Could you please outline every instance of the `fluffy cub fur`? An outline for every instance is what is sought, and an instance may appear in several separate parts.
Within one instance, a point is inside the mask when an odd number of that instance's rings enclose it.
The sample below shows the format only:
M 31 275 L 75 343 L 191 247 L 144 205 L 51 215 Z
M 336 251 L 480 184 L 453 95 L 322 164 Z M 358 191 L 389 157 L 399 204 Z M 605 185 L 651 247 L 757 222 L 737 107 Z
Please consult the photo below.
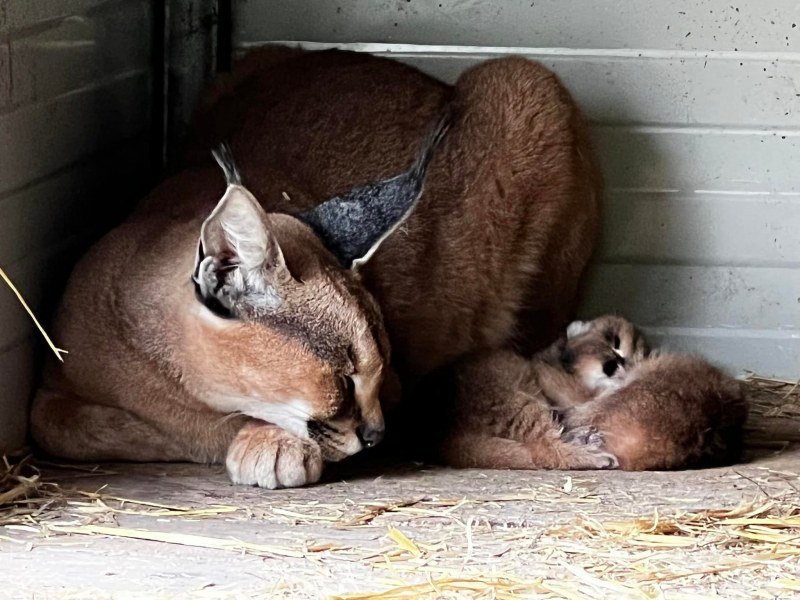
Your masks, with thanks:
M 431 408 L 440 407 L 444 412 L 433 417 L 430 423 L 446 423 L 444 429 L 422 431 L 420 438 L 426 441 L 426 458 L 457 467 L 512 469 L 591 469 L 616 468 L 617 459 L 604 449 L 602 437 L 592 430 L 578 431 L 568 437 L 562 437 L 562 427 L 556 419 L 557 413 L 548 399 L 554 391 L 568 395 L 573 392 L 589 396 L 579 380 L 566 372 L 556 363 L 536 357 L 527 359 L 509 349 L 481 353 L 463 360 L 427 381 L 420 402 Z
M 561 354 L 563 364 L 589 393 L 589 402 L 585 397 L 559 398 L 563 423 L 569 431 L 597 430 L 602 436 L 607 449 L 618 458 L 621 468 L 628 470 L 672 469 L 729 464 L 739 459 L 742 447 L 742 428 L 747 416 L 747 405 L 740 384 L 701 358 L 684 354 L 661 353 L 649 354 L 646 343 L 631 324 L 618 317 L 606 316 L 587 323 L 575 322 L 568 329 L 568 339 Z
M 619 467 L 626 470 L 674 469 L 725 464 L 735 461 L 741 452 L 742 429 L 748 410 L 739 383 L 698 357 L 674 354 L 651 354 L 645 340 L 632 324 L 616 316 L 606 316 L 587 323 L 577 322 L 569 326 L 567 336 L 528 361 L 510 352 L 493 352 L 462 361 L 452 374 L 439 380 L 439 391 L 452 396 L 450 428 L 436 447 L 437 457 L 450 465 L 492 468 L 555 468 L 574 469 Z

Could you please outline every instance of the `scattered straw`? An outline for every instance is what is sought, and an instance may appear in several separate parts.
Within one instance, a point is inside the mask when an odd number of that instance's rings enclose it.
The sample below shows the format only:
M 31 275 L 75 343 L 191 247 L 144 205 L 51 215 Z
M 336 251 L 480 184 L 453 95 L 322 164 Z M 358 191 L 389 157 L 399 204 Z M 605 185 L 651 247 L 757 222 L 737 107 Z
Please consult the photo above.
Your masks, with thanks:
M 392 600 L 410 598 L 426 598 L 435 597 L 440 598 L 447 594 L 469 595 L 470 597 L 505 598 L 512 598 L 533 593 L 538 594 L 547 594 L 551 592 L 546 585 L 539 581 L 526 581 L 513 577 L 471 577 L 469 578 L 446 578 L 432 579 L 424 583 L 397 586 L 380 593 L 359 593 L 334 596 L 334 600 Z M 589 600 L 589 596 L 580 596 L 576 595 L 572 597 L 582 600 Z
M 66 489 L 43 480 L 43 475 L 26 461 L 0 469 L 0 529 L 0 543 L 20 553 L 48 536 L 47 545 L 82 547 L 87 539 L 102 549 L 102 539 L 142 540 L 151 544 L 171 544 L 178 561 L 183 546 L 270 559 L 262 574 L 270 586 L 284 579 L 295 598 L 319 597 L 338 592 L 343 599 L 478 598 L 562 600 L 723 598 L 735 600 L 797 596 L 800 591 L 800 479 L 790 461 L 782 457 L 739 467 L 686 473 L 686 486 L 668 474 L 636 473 L 522 474 L 516 480 L 473 471 L 443 476 L 466 484 L 452 488 L 411 481 L 411 487 L 386 486 L 382 498 L 355 483 L 314 489 L 271 492 L 229 487 L 227 483 L 181 484 L 195 501 L 126 498 L 124 490 L 141 490 L 141 483 L 117 485 L 114 494 L 97 482 L 91 490 Z M 800 385 L 760 378 L 747 383 L 756 418 L 751 424 L 763 427 L 765 440 L 797 440 L 796 407 L 800 406 Z M 227 537 L 221 522 L 236 521 L 242 538 L 259 528 L 258 543 Z M 72 484 L 112 472 L 89 469 L 58 480 Z M 186 517 L 177 534 L 161 519 Z M 768 499 L 733 508 L 732 504 L 755 496 Z M 234 588 L 230 597 L 263 597 Z M 215 519 L 213 531 L 191 520 Z M 240 521 L 253 521 L 252 530 Z
M 411 500 L 398 502 L 371 503 L 366 511 L 362 512 L 357 515 L 346 519 L 339 523 L 344 526 L 359 526 L 368 524 L 378 517 L 386 513 L 399 512 L 422 502 L 426 499 L 424 497 Z
M 281 547 L 270 545 L 248 543 L 240 540 L 169 532 L 112 527 L 93 525 L 67 526 L 54 525 L 47 528 L 49 532 L 83 535 L 96 535 L 152 541 L 187 546 L 230 551 L 270 558 L 278 557 L 299 558 L 305 557 L 305 553 Z
M 399 530 L 393 527 L 389 528 L 388 536 L 392 541 L 396 543 L 399 548 L 408 552 L 413 556 L 418 557 L 422 555 L 422 551 L 420 549 L 415 543 Z
M 29 315 L 45 340 L 59 361 L 63 362 L 62 354 L 66 354 L 69 353 L 65 350 L 57 348 L 48 335 L 25 300 L 22 295 L 1 267 L 0 269 L 0 278 L 2 278 L 16 296 L 22 306 Z
M 0 526 L 16 522 L 24 516 L 34 514 L 39 507 L 37 500 L 50 498 L 59 493 L 58 485 L 42 482 L 39 470 L 30 464 L 30 455 L 13 464 L 3 455 L 0 476 Z
M 207 518 L 243 512 L 241 507 L 226 505 L 215 505 L 198 507 L 169 505 L 150 501 L 121 497 L 96 491 L 87 491 L 75 489 L 65 489 L 56 483 L 45 481 L 39 469 L 32 464 L 30 455 L 13 464 L 4 455 L 0 477 L 0 527 L 19 525 L 40 527 L 49 522 L 66 520 L 73 524 L 82 520 L 119 515 L 141 515 L 160 518 L 178 517 Z M 110 472 L 77 466 L 76 470 L 102 474 Z
M 626 545 L 653 548 L 690 548 L 712 544 L 721 545 L 740 542 L 746 540 L 774 545 L 773 550 L 784 544 L 783 550 L 794 551 L 800 556 L 800 505 L 779 505 L 773 500 L 757 506 L 744 506 L 731 510 L 710 510 L 667 517 L 656 514 L 650 517 L 626 521 L 612 521 L 600 523 L 592 519 L 580 518 L 576 526 L 552 530 L 551 534 L 578 534 L 613 541 L 624 541 Z

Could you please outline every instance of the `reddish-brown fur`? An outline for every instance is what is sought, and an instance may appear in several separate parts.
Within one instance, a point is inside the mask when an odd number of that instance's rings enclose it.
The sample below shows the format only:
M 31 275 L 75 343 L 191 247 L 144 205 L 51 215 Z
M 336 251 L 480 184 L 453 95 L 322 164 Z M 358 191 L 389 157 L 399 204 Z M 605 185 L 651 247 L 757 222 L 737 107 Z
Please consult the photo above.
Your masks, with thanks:
M 448 402 L 450 410 L 446 414 L 444 427 L 431 428 L 427 433 L 434 442 L 432 457 L 452 466 L 512 469 L 580 469 L 611 468 L 617 465 L 614 457 L 603 449 L 600 438 L 589 439 L 576 437 L 570 441 L 562 439 L 562 428 L 554 419 L 553 411 L 542 388 L 542 383 L 549 378 L 549 365 L 537 360 L 528 360 L 511 351 L 500 350 L 482 353 L 459 362 L 455 367 L 430 383 L 428 402 Z
M 353 185 L 391 175 L 408 165 L 419 139 L 447 101 L 451 100 L 456 120 L 431 169 L 422 201 L 398 234 L 390 237 L 363 270 L 363 282 L 379 302 L 391 338 L 394 364 L 407 377 L 416 378 L 457 357 L 479 348 L 502 347 L 513 341 L 526 353 L 542 348 L 556 338 L 574 312 L 579 282 L 595 243 L 599 226 L 600 175 L 593 161 L 583 120 L 566 91 L 551 72 L 525 59 L 513 57 L 487 62 L 465 72 L 452 90 L 408 67 L 364 55 L 333 52 L 306 54 L 279 63 L 270 52 L 250 57 L 246 74 L 215 91 L 217 103 L 203 113 L 197 135 L 201 140 L 189 154 L 206 163 L 208 146 L 221 138 L 229 141 L 250 189 L 272 210 L 295 213 Z
M 605 468 L 616 466 L 626 470 L 673 469 L 732 463 L 739 456 L 747 407 L 739 383 L 699 358 L 683 355 L 661 354 L 648 357 L 647 345 L 632 325 L 618 317 L 606 316 L 590 322 L 581 334 L 555 343 L 529 360 L 505 351 L 487 352 L 458 362 L 455 367 L 434 378 L 421 406 L 435 406 L 434 401 L 449 400 L 449 411 L 443 427 L 430 427 L 425 435 L 434 441 L 431 457 L 456 466 L 526 469 L 545 468 Z M 620 361 L 620 370 L 598 385 L 597 372 L 603 377 L 602 364 L 611 358 Z
M 747 405 L 739 383 L 699 358 L 682 355 L 663 354 L 648 359 L 636 366 L 623 387 L 601 398 L 573 408 L 565 413 L 564 422 L 567 428 L 590 427 L 597 429 L 603 437 L 607 450 L 617 456 L 621 468 L 628 470 L 672 469 L 729 464 L 737 460 L 742 448 L 742 428 L 747 416 Z
M 550 403 L 562 409 L 563 424 L 568 428 L 595 429 L 602 435 L 607 450 L 617 457 L 622 469 L 632 470 L 675 469 L 706 465 L 729 464 L 736 461 L 741 451 L 743 425 L 747 415 L 747 405 L 740 384 L 700 358 L 686 355 L 650 353 L 645 341 L 631 323 L 617 316 L 607 315 L 585 323 L 572 324 L 568 329 L 573 334 L 558 350 L 565 370 L 547 395 Z M 604 376 L 601 365 L 610 360 L 616 361 L 618 367 L 611 376 Z
M 130 219 L 96 245 L 75 269 L 60 312 L 55 337 L 71 352 L 64 366 L 51 366 L 31 412 L 33 436 L 45 449 L 60 456 L 90 459 L 227 461 L 241 481 L 269 486 L 302 484 L 318 478 L 321 457 L 337 461 L 344 446 L 355 452 L 354 433 L 360 423 L 382 424 L 377 391 L 383 385 L 382 402 L 397 398 L 400 379 L 408 388 L 428 372 L 476 350 L 513 346 L 528 353 L 549 343 L 572 315 L 580 278 L 597 237 L 600 185 L 581 116 L 553 73 L 521 57 L 490 61 L 465 72 L 453 89 L 399 63 L 354 53 L 268 50 L 251 56 L 245 66 L 219 84 L 203 105 L 185 169 L 153 190 Z M 266 212 L 260 217 L 281 247 L 292 278 L 280 291 L 287 307 L 296 306 L 306 333 L 325 340 L 323 351 L 313 352 L 289 330 L 274 331 L 257 323 L 218 322 L 195 300 L 190 279 L 200 228 L 224 190 L 221 172 L 207 157 L 210 144 L 221 137 L 230 143 L 247 187 Z M 395 175 L 409 165 L 426 130 L 448 103 L 456 118 L 432 162 L 421 201 L 409 219 L 390 236 L 360 272 L 343 271 L 306 226 L 282 213 L 295 214 L 356 185 Z M 256 419 L 262 408 L 283 411 L 299 396 L 311 418 L 337 424 L 336 446 L 318 448 L 297 435 Z M 352 367 L 364 376 L 356 385 L 359 416 L 339 416 L 344 400 L 340 382 Z M 278 448 L 291 448 L 292 470 L 280 464 Z M 346 354 L 347 347 L 361 348 L 353 366 Z

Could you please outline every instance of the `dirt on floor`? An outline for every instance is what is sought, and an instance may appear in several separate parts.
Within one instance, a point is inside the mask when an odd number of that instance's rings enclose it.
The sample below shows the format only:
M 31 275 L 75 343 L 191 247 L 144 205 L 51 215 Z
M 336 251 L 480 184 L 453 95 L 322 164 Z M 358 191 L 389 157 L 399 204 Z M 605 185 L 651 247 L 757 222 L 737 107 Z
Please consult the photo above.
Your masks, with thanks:
M 754 379 L 749 385 L 753 414 L 748 427 L 748 461 L 735 467 L 681 472 L 590 472 L 453 470 L 406 463 L 377 474 L 357 473 L 306 489 L 271 491 L 230 485 L 222 468 L 174 464 L 61 466 L 45 462 L 7 464 L 0 489 L 0 596 L 4 598 L 388 598 L 551 598 L 584 600 L 602 598 L 800 598 L 800 393 L 792 384 Z

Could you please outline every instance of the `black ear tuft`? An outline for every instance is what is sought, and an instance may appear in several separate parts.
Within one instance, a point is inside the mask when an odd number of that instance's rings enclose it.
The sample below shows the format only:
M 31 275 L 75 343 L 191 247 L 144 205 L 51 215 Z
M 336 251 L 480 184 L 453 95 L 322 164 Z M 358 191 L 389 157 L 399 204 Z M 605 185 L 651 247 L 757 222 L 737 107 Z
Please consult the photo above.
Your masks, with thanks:
M 450 127 L 451 118 L 448 111 L 427 134 L 420 150 L 408 170 L 393 178 L 362 186 L 328 200 L 314 208 L 297 216 L 316 232 L 330 251 L 348 268 L 357 267 L 366 262 L 383 241 L 408 217 L 422 194 L 426 173 L 434 152 Z
M 218 164 L 222 169 L 225 175 L 227 185 L 242 185 L 241 177 L 238 169 L 235 163 L 231 150 L 227 144 L 221 143 L 217 148 L 212 150 L 212 155 Z
M 409 174 L 413 180 L 418 181 L 421 189 L 424 182 L 425 175 L 429 164 L 433 157 L 434 152 L 447 133 L 451 125 L 452 119 L 452 113 L 448 110 L 442 115 L 434 126 L 427 133 L 420 150 L 414 162 L 409 170 Z

